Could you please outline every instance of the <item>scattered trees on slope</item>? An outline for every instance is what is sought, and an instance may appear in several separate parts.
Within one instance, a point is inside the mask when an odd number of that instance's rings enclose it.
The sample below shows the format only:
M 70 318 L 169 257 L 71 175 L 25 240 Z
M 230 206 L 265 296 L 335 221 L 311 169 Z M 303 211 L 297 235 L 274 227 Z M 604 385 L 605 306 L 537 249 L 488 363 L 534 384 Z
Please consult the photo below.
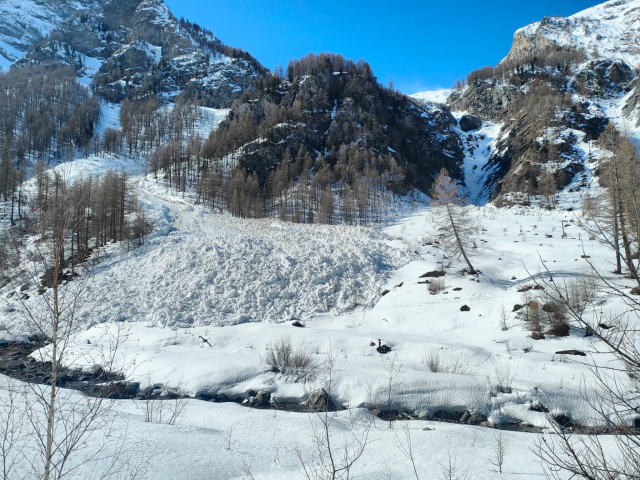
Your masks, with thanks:
M 634 262 L 638 257 L 640 237 L 640 174 L 636 153 L 628 138 L 618 132 L 610 123 L 599 140 L 601 147 L 610 154 L 601 160 L 599 168 L 600 181 L 605 188 L 603 194 L 586 196 L 583 203 L 586 220 L 583 227 L 597 240 L 607 246 L 614 252 L 616 260 L 615 273 L 622 274 L 622 266 L 626 267 L 631 277 L 640 285 L 640 277 L 637 266 Z
M 31 67 L 15 68 L 6 73 L 0 73 L 0 199 L 16 201 L 17 190 L 25 178 L 25 166 L 35 160 L 60 160 L 69 157 L 76 148 L 90 145 L 95 126 L 99 120 L 100 112 L 98 101 L 81 85 L 77 83 L 73 67 L 55 66 L 46 67 Z

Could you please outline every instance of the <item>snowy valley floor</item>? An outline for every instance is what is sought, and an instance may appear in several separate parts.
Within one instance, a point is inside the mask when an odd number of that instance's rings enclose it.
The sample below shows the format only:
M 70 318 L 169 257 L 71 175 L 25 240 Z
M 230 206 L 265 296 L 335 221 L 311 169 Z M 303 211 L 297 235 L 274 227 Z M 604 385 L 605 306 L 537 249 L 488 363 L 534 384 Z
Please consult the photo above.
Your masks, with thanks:
M 314 375 L 273 373 L 260 361 L 270 344 L 287 335 L 296 346 L 305 346 L 321 364 L 330 349 L 337 357 L 337 398 L 361 417 L 367 405 L 383 409 L 388 400 L 390 363 L 395 354 L 397 374 L 393 383 L 393 408 L 426 417 L 443 410 L 483 415 L 491 422 L 547 426 L 545 415 L 531 408 L 542 403 L 554 415 L 564 414 L 579 422 L 590 423 L 591 413 L 579 389 L 583 380 L 590 386 L 590 372 L 574 358 L 555 353 L 566 349 L 590 351 L 592 338 L 575 328 L 568 337 L 535 341 L 513 305 L 525 303 L 522 287 L 533 285 L 529 273 L 536 274 L 544 263 L 558 281 L 583 276 L 587 265 L 584 254 L 608 276 L 611 254 L 584 234 L 578 225 L 579 212 L 562 209 L 469 207 L 480 226 L 477 254 L 471 260 L 482 273 L 475 277 L 459 273 L 463 265 L 455 262 L 447 269 L 442 292 L 431 295 L 421 275 L 442 268 L 442 254 L 433 243 L 436 238 L 429 209 L 407 210 L 390 225 L 378 228 L 286 224 L 275 220 L 243 220 L 216 214 L 166 190 L 164 186 L 144 177 L 138 165 L 113 163 L 128 169 L 156 229 L 144 246 L 127 252 L 126 246 L 112 246 L 96 271 L 80 311 L 88 328 L 78 339 L 73 367 L 91 368 L 95 362 L 82 355 L 89 338 L 94 346 L 101 327 L 124 321 L 130 329 L 126 355 L 139 365 L 128 377 L 145 388 L 154 383 L 193 397 L 218 394 L 247 398 L 250 392 L 269 392 L 275 402 L 303 402 L 321 383 L 321 366 Z M 309 415 L 251 409 L 232 403 L 220 404 L 191 400 L 177 425 L 145 423 L 139 402 L 121 401 L 118 405 L 119 422 L 130 421 L 129 430 L 135 438 L 151 440 L 156 450 L 148 478 L 249 478 L 241 470 L 242 460 L 252 460 L 255 479 L 301 478 L 292 449 L 296 440 L 309 449 Z M 496 468 L 488 462 L 493 430 L 483 427 L 416 421 L 411 423 L 421 478 L 439 478 L 439 464 L 451 451 L 474 478 L 497 478 Z M 373 441 L 354 470 L 355 478 L 387 478 L 381 473 L 386 458 L 396 479 L 413 478 L 410 463 L 397 450 L 388 423 L 378 420 L 371 434 Z M 531 433 L 508 433 L 511 443 L 503 479 L 544 478 L 539 462 L 531 450 L 539 437 Z M 15 329 L 21 325 L 19 304 L 3 289 L 0 322 Z M 339 444 L 351 435 L 350 413 L 343 412 L 334 427 Z M 103 169 L 106 163 L 91 159 L 75 162 L 73 174 Z M 598 300 L 606 310 L 621 311 L 615 299 L 600 295 Z M 381 356 L 371 344 L 379 340 L 393 348 L 391 354 Z M 495 391 L 504 376 L 512 377 L 510 394 Z M 431 372 L 428 359 L 438 357 L 444 371 Z M 500 319 L 504 307 L 508 331 L 501 330 Z M 305 329 L 291 326 L 293 319 L 306 323 Z M 577 206 L 576 198 L 565 198 L 567 205 Z M 232 426 L 233 446 L 226 441 Z

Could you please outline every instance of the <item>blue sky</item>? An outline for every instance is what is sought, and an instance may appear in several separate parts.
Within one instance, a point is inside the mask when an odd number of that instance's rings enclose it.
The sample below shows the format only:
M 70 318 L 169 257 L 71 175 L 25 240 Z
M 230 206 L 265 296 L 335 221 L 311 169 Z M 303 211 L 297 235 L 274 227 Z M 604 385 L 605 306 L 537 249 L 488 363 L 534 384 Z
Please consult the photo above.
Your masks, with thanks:
M 557 15 L 568 16 L 602 2 L 582 0 L 530 0 L 526 1 L 502 0 L 413 1 L 343 0 L 306 1 L 294 0 L 164 0 L 178 18 L 182 16 L 213 31 L 224 43 L 247 50 L 269 69 L 280 63 L 286 67 L 288 60 L 308 53 L 326 51 L 340 53 L 349 58 L 363 58 L 370 63 L 379 80 L 386 84 L 391 77 L 396 87 L 405 93 L 448 87 L 477 67 L 497 63 L 508 53 L 514 30 L 546 16 Z

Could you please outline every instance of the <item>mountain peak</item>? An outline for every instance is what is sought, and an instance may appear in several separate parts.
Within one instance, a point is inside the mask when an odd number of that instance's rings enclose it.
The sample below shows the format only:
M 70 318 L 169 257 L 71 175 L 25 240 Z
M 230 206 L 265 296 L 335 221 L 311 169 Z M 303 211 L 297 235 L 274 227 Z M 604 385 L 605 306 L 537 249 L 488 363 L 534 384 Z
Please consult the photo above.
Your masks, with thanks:
M 512 59 L 541 51 L 553 44 L 567 48 L 583 48 L 589 59 L 594 60 L 600 58 L 623 62 L 632 66 L 640 65 L 640 39 L 637 33 L 640 28 L 640 0 L 614 0 L 597 5 L 566 18 L 559 16 L 546 17 L 520 29 L 515 32 L 513 45 L 506 59 Z

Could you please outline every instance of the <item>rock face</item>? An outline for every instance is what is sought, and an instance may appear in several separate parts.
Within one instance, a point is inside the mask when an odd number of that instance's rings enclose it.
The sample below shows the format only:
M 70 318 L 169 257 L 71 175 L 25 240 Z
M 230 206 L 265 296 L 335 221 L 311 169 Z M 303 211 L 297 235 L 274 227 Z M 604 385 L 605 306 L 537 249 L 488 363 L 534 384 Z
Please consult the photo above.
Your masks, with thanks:
M 522 94 L 519 89 L 511 85 L 496 86 L 486 82 L 480 82 L 475 84 L 471 85 L 462 92 L 454 92 L 449 98 L 449 103 L 453 110 L 459 110 L 467 111 L 476 116 L 486 120 L 499 120 L 505 115 L 514 99 L 518 96 Z
M 140 96 L 159 93 L 172 97 L 184 92 L 199 97 L 206 105 L 219 108 L 228 108 L 259 76 L 261 67 L 244 52 L 238 51 L 238 57 L 232 58 L 218 51 L 211 52 L 211 45 L 221 45 L 214 36 L 177 21 L 166 5 L 159 0 L 109 0 L 90 15 L 83 13 L 75 14 L 58 24 L 47 37 L 40 40 L 21 62 L 59 62 L 75 64 L 79 76 L 92 77 L 96 92 L 110 101 L 119 101 L 130 95 Z
M 86 14 L 97 11 L 104 5 L 105 0 L 79 0 L 72 2 L 65 0 L 49 0 L 45 1 L 31 0 L 5 0 L 0 3 L 0 68 L 6 69 L 12 63 L 26 53 L 30 46 L 46 37 L 60 24 L 73 15 Z
M 548 196 L 565 188 L 579 189 L 591 181 L 589 161 L 584 150 L 585 144 L 598 139 L 609 123 L 607 103 L 628 95 L 622 113 L 635 123 L 640 107 L 640 92 L 638 76 L 634 66 L 640 63 L 640 40 L 635 33 L 640 26 L 640 0 L 607 1 L 568 18 L 549 17 L 516 31 L 510 53 L 496 67 L 479 70 L 467 87 L 452 93 L 447 100 L 453 111 L 464 111 L 485 121 L 499 123 L 501 127 L 483 170 L 483 188 L 491 193 L 489 199 L 500 205 L 529 202 L 532 196 Z M 465 115 L 460 121 L 460 129 L 465 132 L 472 131 L 474 126 Z

